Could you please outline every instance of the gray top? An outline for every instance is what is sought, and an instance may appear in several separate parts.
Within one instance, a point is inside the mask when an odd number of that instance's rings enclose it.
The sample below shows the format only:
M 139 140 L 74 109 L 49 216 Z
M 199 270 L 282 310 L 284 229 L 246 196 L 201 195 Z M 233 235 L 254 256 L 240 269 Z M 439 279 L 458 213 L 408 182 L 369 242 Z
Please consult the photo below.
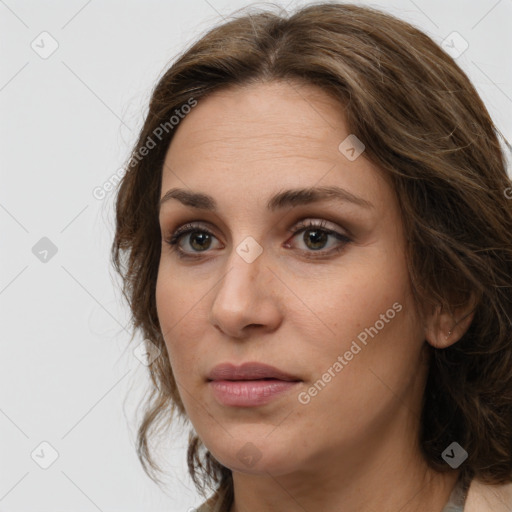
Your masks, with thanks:
M 464 510 L 468 489 L 468 486 L 464 486 L 460 478 L 459 478 L 442 512 L 463 512 Z

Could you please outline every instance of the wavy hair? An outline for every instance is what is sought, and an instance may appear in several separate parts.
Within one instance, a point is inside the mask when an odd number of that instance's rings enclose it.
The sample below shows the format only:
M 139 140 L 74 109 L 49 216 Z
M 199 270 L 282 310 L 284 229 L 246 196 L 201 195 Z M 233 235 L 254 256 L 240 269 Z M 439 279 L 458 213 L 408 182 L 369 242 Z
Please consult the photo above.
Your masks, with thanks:
M 379 10 L 347 4 L 322 3 L 310 5 L 291 14 L 266 10 L 240 15 L 210 30 L 175 60 L 153 89 L 146 119 L 128 162 L 116 199 L 116 229 L 111 254 L 114 267 L 122 277 L 124 294 L 133 315 L 133 329 L 164 352 L 150 367 L 151 387 L 138 430 L 137 453 L 146 473 L 156 482 L 159 469 L 148 445 L 157 424 L 170 425 L 174 416 L 187 419 L 171 369 L 156 310 L 155 291 L 161 246 L 158 212 L 164 158 L 175 129 L 158 130 L 184 105 L 220 89 L 272 81 L 313 84 L 335 97 L 344 108 L 348 128 L 366 144 L 365 156 L 389 176 L 398 196 L 406 235 L 406 254 L 411 285 L 417 304 L 452 309 L 474 297 L 476 301 L 474 320 L 462 339 L 444 350 L 428 346 L 431 355 L 421 418 L 420 441 L 424 457 L 431 467 L 441 472 L 449 469 L 440 454 L 455 439 L 469 454 L 461 469 L 464 481 L 476 477 L 493 484 L 512 482 L 512 202 L 506 191 L 512 191 L 499 132 L 467 75 L 431 38 L 409 24 Z M 207 489 L 215 489 L 228 510 L 233 498 L 232 472 L 220 464 L 191 430 L 187 461 L 193 482 L 204 496 Z M 148 151 L 141 151 L 158 132 L 160 141 Z

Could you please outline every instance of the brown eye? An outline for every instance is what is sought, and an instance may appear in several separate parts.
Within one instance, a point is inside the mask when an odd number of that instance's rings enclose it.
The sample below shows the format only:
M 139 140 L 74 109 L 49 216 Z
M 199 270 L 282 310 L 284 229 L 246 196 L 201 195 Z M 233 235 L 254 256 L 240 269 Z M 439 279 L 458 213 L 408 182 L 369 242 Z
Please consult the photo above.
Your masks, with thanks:
M 342 250 L 348 243 L 352 241 L 348 236 L 328 228 L 324 227 L 327 222 L 323 221 L 316 223 L 309 221 L 305 223 L 303 222 L 290 231 L 295 235 L 293 238 L 302 233 L 301 241 L 305 247 L 299 247 L 306 257 L 317 257 L 328 256 L 332 253 L 336 253 Z M 325 249 L 331 239 L 333 242 L 330 248 Z M 289 247 L 290 243 L 285 246 Z M 318 255 L 314 254 L 316 251 Z
M 213 240 L 216 238 L 210 231 L 197 225 L 187 224 L 176 230 L 166 242 L 173 247 L 177 246 L 178 256 L 187 257 L 190 253 L 190 257 L 194 257 L 196 253 L 206 252 L 212 245 Z
M 330 235 L 325 230 L 313 229 L 308 229 L 304 231 L 303 240 L 307 247 L 314 250 L 322 249 L 326 244 Z
M 201 251 L 205 250 L 209 248 L 211 244 L 211 237 L 209 233 L 198 231 L 190 233 L 189 242 L 190 245 L 194 250 Z

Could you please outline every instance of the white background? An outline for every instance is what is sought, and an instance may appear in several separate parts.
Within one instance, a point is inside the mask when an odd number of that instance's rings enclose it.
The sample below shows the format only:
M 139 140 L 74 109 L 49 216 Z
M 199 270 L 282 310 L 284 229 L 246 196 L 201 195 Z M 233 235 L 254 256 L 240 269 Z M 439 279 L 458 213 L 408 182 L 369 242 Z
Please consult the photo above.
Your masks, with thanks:
M 0 0 L 1 65 L 0 70 L 0 236 L 0 316 L 1 320 L 0 399 L 0 512 L 185 511 L 201 502 L 186 472 L 186 431 L 160 450 L 171 480 L 165 494 L 144 475 L 135 453 L 136 406 L 146 385 L 145 368 L 131 353 L 138 342 L 129 345 L 129 316 L 110 265 L 109 254 L 113 231 L 112 192 L 102 201 L 93 198 L 93 189 L 104 184 L 124 163 L 140 129 L 152 87 L 174 57 L 209 28 L 249 2 L 220 0 L 152 1 L 77 0 L 51 1 Z M 512 47 L 512 0 L 453 1 L 398 0 L 357 3 L 380 7 L 420 27 L 439 43 L 452 31 L 458 31 L 470 46 L 457 60 L 478 89 L 499 129 L 512 140 L 512 74 L 510 55 Z M 48 469 L 41 469 L 30 456 L 43 440 L 55 448 L 60 456 Z M 44 60 L 30 46 L 43 30 L 49 32 L 60 46 L 51 56 Z M 43 264 L 31 250 L 42 237 L 48 237 L 59 251 Z M 309 2 L 274 2 L 289 9 Z

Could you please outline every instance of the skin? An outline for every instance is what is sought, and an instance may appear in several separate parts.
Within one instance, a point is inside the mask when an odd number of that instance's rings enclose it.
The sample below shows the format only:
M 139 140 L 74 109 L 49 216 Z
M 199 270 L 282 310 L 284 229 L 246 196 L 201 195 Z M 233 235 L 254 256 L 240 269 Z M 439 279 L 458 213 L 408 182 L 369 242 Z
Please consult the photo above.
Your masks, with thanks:
M 271 82 L 219 91 L 201 100 L 179 125 L 167 153 L 162 176 L 161 196 L 174 187 L 210 194 L 218 203 L 217 213 L 191 208 L 174 199 L 161 204 L 160 221 L 163 243 L 156 290 L 157 309 L 172 368 L 186 412 L 201 439 L 217 460 L 233 471 L 235 499 L 231 512 L 300 512 L 317 510 L 441 512 L 459 472 L 438 473 L 429 469 L 420 452 L 418 441 L 419 418 L 427 368 L 426 342 L 442 348 L 459 340 L 473 317 L 462 310 L 452 315 L 435 308 L 422 322 L 412 298 L 406 264 L 403 227 L 396 195 L 387 177 L 363 155 L 351 162 L 337 148 L 349 134 L 341 105 L 317 87 L 281 82 Z M 214 366 L 225 361 L 237 364 L 247 361 L 265 362 L 301 378 L 301 383 L 262 407 L 245 408 L 224 406 L 215 400 L 205 377 Z M 338 185 L 374 205 L 367 209 L 346 201 L 326 201 L 269 212 L 265 205 L 272 195 L 287 188 Z M 352 359 L 307 404 L 299 403 L 298 393 L 307 392 L 350 347 L 360 333 L 376 323 L 396 302 L 403 307 Z M 316 252 L 306 230 L 294 235 L 288 231 L 307 219 L 350 237 L 339 253 L 332 250 L 341 245 L 332 234 Z M 213 234 L 210 245 L 188 233 L 180 241 L 185 253 L 199 255 L 199 259 L 181 260 L 166 240 L 178 227 L 192 221 Z M 235 250 L 250 235 L 264 251 L 249 264 Z M 250 467 L 237 454 L 243 448 L 260 459 Z

